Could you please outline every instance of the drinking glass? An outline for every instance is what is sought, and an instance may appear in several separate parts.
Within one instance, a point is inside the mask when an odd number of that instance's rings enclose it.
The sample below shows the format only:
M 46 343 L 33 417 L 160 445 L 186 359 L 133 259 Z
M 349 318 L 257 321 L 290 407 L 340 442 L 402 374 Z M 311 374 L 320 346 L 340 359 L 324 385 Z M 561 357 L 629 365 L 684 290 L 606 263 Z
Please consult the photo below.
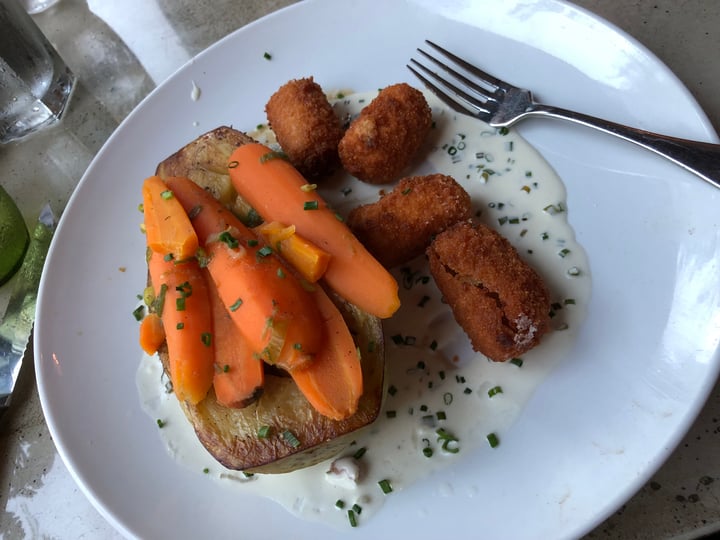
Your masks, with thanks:
M 75 82 L 75 76 L 21 5 L 17 0 L 0 0 L 0 143 L 6 143 L 29 135 L 59 119 L 70 99 Z

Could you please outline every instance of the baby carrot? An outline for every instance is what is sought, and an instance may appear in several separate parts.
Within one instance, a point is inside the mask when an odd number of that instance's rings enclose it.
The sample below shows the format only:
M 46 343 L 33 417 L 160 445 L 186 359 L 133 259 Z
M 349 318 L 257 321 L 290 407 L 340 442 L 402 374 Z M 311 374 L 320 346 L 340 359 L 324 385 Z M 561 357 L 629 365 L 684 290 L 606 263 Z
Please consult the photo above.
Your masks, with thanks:
M 326 341 L 312 362 L 291 372 L 292 377 L 298 388 L 314 408 L 323 415 L 335 420 L 341 420 L 347 418 L 356 412 L 359 399 L 363 392 L 363 378 L 359 353 L 348 328 L 340 311 L 322 288 L 318 286 L 313 294 L 324 321 Z
M 141 347 L 147 354 L 152 355 L 156 353 L 165 340 L 165 335 L 163 325 L 159 316 L 155 313 L 148 313 L 142 320 L 140 324 L 139 334 L 139 340 Z
M 180 401 L 187 400 L 194 404 L 204 399 L 212 384 L 214 372 L 214 350 L 212 328 L 212 318 L 205 279 L 195 259 L 187 259 L 181 262 L 176 262 L 158 252 L 152 252 L 148 262 L 148 267 L 156 299 L 156 310 L 162 321 L 166 337 L 170 369 L 170 375 L 174 392 Z
M 215 352 L 215 372 L 213 380 L 213 385 L 218 403 L 227 407 L 238 408 L 245 407 L 258 399 L 262 393 L 263 389 L 264 375 L 263 362 L 254 354 L 230 317 L 218 294 L 212 279 L 207 275 L 210 302 L 213 319 L 213 329 Z
M 301 174 L 287 161 L 279 157 L 264 145 L 252 143 L 239 146 L 232 154 L 228 165 L 230 177 L 237 192 L 267 221 L 277 221 L 286 225 L 294 225 L 298 233 L 332 256 L 324 276 L 328 284 L 345 299 L 367 312 L 382 318 L 390 317 L 399 308 L 398 285 L 395 279 L 365 248 L 352 233 L 348 227 L 326 203 L 314 189 L 307 189 L 308 184 Z
M 268 363 L 276 364 L 290 371 L 311 360 L 323 341 L 319 311 L 312 298 L 292 272 L 285 269 L 270 247 L 259 244 L 256 236 L 210 194 L 188 179 L 173 178 L 166 180 L 178 199 L 191 217 L 193 225 L 207 254 L 207 268 L 216 286 L 218 294 L 236 325 L 245 338 L 252 351 Z
M 142 190 L 144 219 L 147 242 L 151 249 L 162 254 L 172 254 L 176 260 L 182 260 L 194 256 L 198 248 L 198 240 L 195 232 L 184 210 L 162 179 L 157 176 L 151 176 L 144 181 Z

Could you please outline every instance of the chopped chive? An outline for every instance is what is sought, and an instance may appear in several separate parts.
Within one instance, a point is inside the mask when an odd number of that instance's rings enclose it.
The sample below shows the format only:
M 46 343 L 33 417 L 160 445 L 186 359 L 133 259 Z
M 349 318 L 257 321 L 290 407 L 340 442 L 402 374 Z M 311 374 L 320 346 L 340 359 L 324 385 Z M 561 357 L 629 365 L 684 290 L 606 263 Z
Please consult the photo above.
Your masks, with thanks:
M 210 469 L 206 467 L 203 469 L 203 473 L 206 474 L 208 474 L 210 470 L 208 470 Z
M 234 303 L 229 306 L 230 311 L 234 312 L 243 304 L 243 300 L 240 298 L 238 298 Z
M 176 300 L 176 310 L 179 311 L 185 311 L 185 297 L 178 297 Z
M 392 396 L 393 396 L 397 393 L 397 389 L 394 385 L 390 385 L 388 388 L 388 394 Z
M 224 373 L 226 373 L 230 371 L 230 366 L 227 364 L 225 364 L 222 369 Z
M 284 152 L 278 151 L 271 151 L 264 154 L 260 157 L 260 163 L 265 163 L 268 161 L 275 159 L 279 159 L 288 160 L 287 156 Z
M 388 494 L 392 492 L 393 490 L 392 486 L 389 480 L 387 479 L 383 479 L 378 482 L 378 484 L 380 488 L 384 494 Z
M 272 254 L 273 251 L 271 247 L 267 246 L 262 246 L 256 253 L 256 258 L 259 260 L 264 258 Z
M 308 210 L 318 210 L 319 206 L 319 204 L 317 200 L 312 200 L 314 201 L 308 201 L 304 202 L 303 209 L 307 211 Z
M 209 347 L 212 343 L 212 337 L 211 333 L 207 332 L 203 332 L 201 335 L 201 340 L 204 345 Z
M 386 417 L 389 418 L 395 418 L 396 416 L 397 415 L 395 410 L 390 410 L 386 411 Z
M 282 434 L 284 440 L 290 444 L 293 448 L 298 448 L 301 444 L 300 442 L 297 438 L 290 430 L 284 430 Z
M 495 396 L 496 394 L 503 393 L 502 387 L 500 386 L 496 386 L 488 390 L 488 396 L 491 397 Z
M 184 323 L 182 322 L 178 322 L 176 325 L 176 329 L 179 330 L 185 329 L 184 328 Z
M 160 193 L 162 200 L 168 200 L 173 198 L 173 192 L 169 190 L 165 190 Z
M 335 507 L 340 509 L 344 509 L 345 505 L 345 503 L 342 499 L 338 499 L 335 504 Z
M 359 459 L 363 457 L 367 450 L 367 448 L 365 447 L 361 447 L 353 454 L 353 458 L 355 459 Z
M 429 447 L 424 447 L 422 451 L 424 456 L 428 458 L 432 457 L 433 453 L 433 449 L 428 446 Z
M 259 243 L 259 241 L 255 239 L 250 239 L 247 241 L 247 245 L 250 247 L 256 247 Z
M 557 254 L 561 257 L 564 258 L 572 252 L 569 249 L 565 248 L 564 248 Z
M 352 528 L 353 527 L 357 527 L 357 519 L 355 513 L 351 508 L 347 512 L 349 522 Z
M 266 60 L 270 60 L 272 59 L 272 55 L 270 53 L 266 52 L 264 52 L 263 57 Z
M 437 411 L 436 416 L 438 420 L 446 420 L 446 413 L 443 411 Z
M 141 305 L 139 306 L 133 310 L 132 314 L 136 321 L 140 321 L 143 319 L 145 311 L 145 306 Z
M 356 514 L 360 515 L 362 512 L 362 507 L 356 503 L 354 505 L 353 503 L 352 509 Z
M 280 267 L 278 267 L 277 272 L 277 276 L 282 279 L 286 277 L 284 270 Z
M 267 438 L 270 434 L 271 428 L 269 425 L 263 425 L 258 428 L 257 435 L 259 438 L 263 439 Z
M 238 247 L 239 243 L 237 239 L 228 231 L 224 231 L 218 236 L 218 240 L 224 243 L 229 247 L 234 249 Z
M 470 394 L 472 393 L 472 389 L 468 387 L 467 386 L 464 390 L 464 394 Z
M 489 444 L 491 448 L 496 448 L 499 444 L 499 440 L 496 434 L 494 433 L 489 433 L 486 437 Z
M 520 358 L 512 358 L 510 361 L 510 363 L 517 366 L 518 367 L 522 367 L 523 363 L 523 360 Z
M 163 428 L 165 425 L 165 421 L 161 419 L 157 419 L 156 421 L 157 425 L 159 428 Z

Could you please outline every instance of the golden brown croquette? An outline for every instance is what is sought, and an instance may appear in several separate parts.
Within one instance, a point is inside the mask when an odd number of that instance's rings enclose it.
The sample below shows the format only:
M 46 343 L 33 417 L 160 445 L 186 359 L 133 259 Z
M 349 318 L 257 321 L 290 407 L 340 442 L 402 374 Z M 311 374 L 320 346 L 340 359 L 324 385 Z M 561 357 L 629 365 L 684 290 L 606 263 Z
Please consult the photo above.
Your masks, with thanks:
M 382 184 L 396 181 L 418 152 L 430 131 L 432 120 L 431 110 L 422 93 L 403 82 L 384 88 L 360 113 L 350 125 L 341 140 L 338 149 L 341 162 L 346 171 L 360 180 L 373 184 Z
M 440 173 L 431 175 L 403 178 L 392 191 L 382 197 L 376 202 L 358 207 L 351 211 L 347 220 L 348 225 L 356 236 L 387 269 L 402 264 L 423 253 L 434 236 L 456 222 L 469 219 L 472 214 L 470 195 L 451 177 Z
M 466 221 L 457 224 L 436 236 L 427 252 L 432 276 L 450 307 L 456 320 L 470 338 L 473 348 L 495 361 L 505 361 L 524 353 L 539 343 L 543 335 L 549 331 L 550 300 L 548 290 L 539 275 L 522 259 L 509 241 L 487 226 Z
M 320 85 L 310 77 L 289 81 L 278 89 L 270 98 L 265 108 L 268 121 L 277 138 L 278 142 L 292 164 L 308 179 L 318 179 L 329 175 L 339 167 L 338 146 L 343 134 L 342 126 Z

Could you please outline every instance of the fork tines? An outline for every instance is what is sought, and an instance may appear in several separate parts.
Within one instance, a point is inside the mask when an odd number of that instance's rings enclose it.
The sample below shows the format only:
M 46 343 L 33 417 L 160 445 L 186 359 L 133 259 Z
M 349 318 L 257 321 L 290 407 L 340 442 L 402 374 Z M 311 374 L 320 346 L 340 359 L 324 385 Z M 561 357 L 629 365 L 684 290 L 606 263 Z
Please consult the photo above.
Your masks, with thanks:
M 488 120 L 497 109 L 498 102 L 505 90 L 506 84 L 431 41 L 425 40 L 427 44 L 450 60 L 465 72 L 461 72 L 421 49 L 417 49 L 422 56 L 440 68 L 452 81 L 414 59 L 410 59 L 411 65 L 406 65 L 435 95 L 448 105 L 459 112 L 476 116 L 483 120 Z M 478 79 L 473 80 L 469 75 Z

